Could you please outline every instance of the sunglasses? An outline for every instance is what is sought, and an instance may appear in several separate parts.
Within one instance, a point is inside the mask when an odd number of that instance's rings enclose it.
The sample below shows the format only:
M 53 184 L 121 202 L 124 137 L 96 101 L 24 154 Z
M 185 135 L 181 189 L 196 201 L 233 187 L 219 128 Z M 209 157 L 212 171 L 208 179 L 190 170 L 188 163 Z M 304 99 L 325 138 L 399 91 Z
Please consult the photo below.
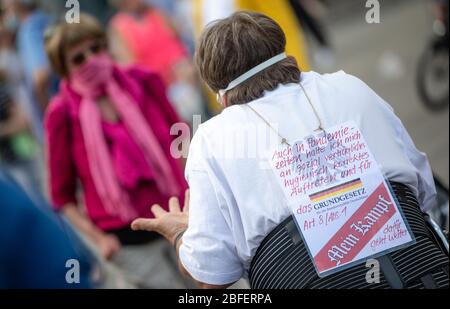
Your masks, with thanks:
M 106 47 L 105 44 L 99 43 L 93 43 L 92 45 L 88 47 L 85 51 L 76 53 L 73 57 L 71 57 L 70 61 L 73 65 L 77 66 L 81 65 L 85 62 L 88 57 L 87 53 L 89 52 L 90 54 L 95 55 L 105 50 Z

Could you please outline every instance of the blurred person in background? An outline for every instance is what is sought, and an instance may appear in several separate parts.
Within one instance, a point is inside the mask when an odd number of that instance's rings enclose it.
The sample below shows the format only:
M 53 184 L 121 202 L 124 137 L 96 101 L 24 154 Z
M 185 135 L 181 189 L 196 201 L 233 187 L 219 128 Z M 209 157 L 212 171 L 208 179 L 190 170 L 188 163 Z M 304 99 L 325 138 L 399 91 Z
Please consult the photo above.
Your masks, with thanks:
M 9 30 L 9 26 L 7 26 L 8 19 L 5 16 L 5 12 L 0 5 L 0 68 L 3 72 L 8 75 L 8 80 L 10 80 L 13 85 L 21 85 L 23 80 L 23 76 L 20 61 L 17 54 L 14 44 L 15 33 Z
M 182 196 L 187 186 L 183 174 L 183 165 L 170 155 L 170 145 L 175 137 L 170 136 L 170 127 L 181 120 L 166 97 L 164 83 L 156 73 L 150 73 L 136 66 L 121 68 L 114 63 L 108 51 L 106 34 L 100 24 L 91 16 L 82 14 L 80 23 L 69 24 L 62 22 L 49 30 L 46 36 L 46 48 L 52 67 L 62 78 L 59 93 L 52 100 L 46 113 L 45 122 L 49 180 L 51 200 L 56 209 L 62 211 L 76 227 L 94 243 L 104 258 L 110 260 L 122 270 L 136 287 L 157 288 L 180 288 L 185 286 L 175 267 L 175 263 L 170 257 L 174 249 L 154 233 L 134 233 L 129 227 L 130 222 L 139 216 L 148 216 L 148 206 L 156 202 L 166 206 L 170 195 Z M 82 198 L 76 198 L 77 180 L 82 184 Z M 81 208 L 82 203 L 85 207 L 85 213 Z
M 168 96 L 183 119 L 192 123 L 192 115 L 199 115 L 206 116 L 207 112 L 199 86 L 200 85 L 187 49 L 162 11 L 148 4 L 143 0 L 112 0 L 113 5 L 120 11 L 110 20 L 111 52 L 121 64 L 138 64 L 159 74 L 168 86 Z
M 42 185 L 42 169 L 40 164 L 38 147 L 31 132 L 31 116 L 29 108 L 30 106 L 24 85 L 20 61 L 16 52 L 13 46 L 14 40 L 14 35 L 5 26 L 5 19 L 2 11 L 0 13 L 0 165 L 11 173 L 33 200 L 37 201 L 42 198 L 43 187 Z
M 0 168 L 0 225 L 2 229 L 0 236 L 0 288 L 42 289 L 92 288 L 94 282 L 92 277 L 93 263 L 92 257 L 86 252 L 80 241 L 70 229 L 54 214 L 50 212 L 48 207 L 42 207 L 33 202 L 10 176 L 10 175 Z M 70 273 L 71 269 L 75 272 Z
M 17 32 L 16 41 L 19 58 L 22 65 L 26 90 L 30 104 L 29 109 L 31 116 L 33 131 L 39 142 L 43 142 L 43 113 L 48 103 L 52 91 L 52 87 L 55 88 L 56 80 L 52 78 L 51 72 L 45 52 L 44 45 L 44 33 L 45 29 L 52 21 L 51 17 L 42 11 L 37 0 L 1 0 L 5 11 L 5 25 L 8 30 L 12 32 Z
M 8 171 L 23 188 L 34 202 L 38 202 L 43 200 L 42 190 L 38 162 L 36 159 L 36 146 L 28 128 L 30 128 L 28 119 L 21 105 L 16 100 L 17 97 L 13 97 L 13 89 L 7 81 L 7 73 L 0 68 L 0 167 Z

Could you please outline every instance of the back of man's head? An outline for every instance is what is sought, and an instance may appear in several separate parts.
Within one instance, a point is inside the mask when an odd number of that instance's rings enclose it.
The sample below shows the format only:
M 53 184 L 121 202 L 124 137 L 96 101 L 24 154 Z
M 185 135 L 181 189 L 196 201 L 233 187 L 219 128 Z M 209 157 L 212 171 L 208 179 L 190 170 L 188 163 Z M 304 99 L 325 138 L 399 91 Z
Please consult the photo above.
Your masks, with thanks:
M 271 18 L 262 14 L 242 11 L 234 14 L 227 18 L 216 21 L 207 26 L 201 37 L 196 54 L 196 61 L 201 77 L 214 92 L 225 89 L 230 82 L 256 66 L 285 51 L 286 43 L 286 37 L 280 26 Z M 294 57 L 288 57 L 261 72 L 235 88 L 227 92 L 227 105 L 244 104 L 263 96 L 264 92 L 274 90 L 279 84 L 298 83 L 300 79 L 300 70 Z

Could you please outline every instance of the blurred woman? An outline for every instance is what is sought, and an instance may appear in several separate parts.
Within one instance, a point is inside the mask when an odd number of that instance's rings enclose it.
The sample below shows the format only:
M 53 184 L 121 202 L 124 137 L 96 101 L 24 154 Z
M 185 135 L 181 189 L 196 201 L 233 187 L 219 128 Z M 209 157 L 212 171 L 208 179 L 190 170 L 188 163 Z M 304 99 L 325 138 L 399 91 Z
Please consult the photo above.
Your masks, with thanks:
M 148 5 L 144 0 L 113 0 L 113 4 L 120 10 L 112 19 L 110 23 L 110 30 L 112 53 L 120 63 L 136 63 L 160 74 L 164 81 L 168 86 L 168 93 L 169 97 L 182 117 L 186 120 L 191 120 L 193 114 L 206 114 L 201 93 L 198 89 L 199 85 L 192 62 L 189 57 L 188 50 L 177 35 L 169 21 L 160 10 Z
M 62 211 L 79 230 L 95 243 L 103 256 L 121 267 L 137 286 L 154 288 L 173 287 L 183 287 L 180 279 L 172 269 L 168 245 L 155 234 L 134 234 L 127 226 L 137 216 L 148 214 L 148 206 L 157 201 L 166 205 L 170 195 L 180 196 L 186 189 L 181 163 L 170 156 L 171 141 L 170 129 L 173 124 L 181 121 L 166 97 L 163 83 L 158 75 L 134 67 L 120 68 L 112 60 L 107 50 L 106 36 L 98 21 L 84 14 L 78 24 L 61 23 L 49 31 L 46 40 L 46 49 L 53 68 L 62 78 L 59 93 L 52 100 L 46 114 L 45 125 L 51 198 L 55 208 Z M 82 184 L 82 200 L 76 196 L 77 180 Z M 86 215 L 80 210 L 81 200 L 86 208 Z

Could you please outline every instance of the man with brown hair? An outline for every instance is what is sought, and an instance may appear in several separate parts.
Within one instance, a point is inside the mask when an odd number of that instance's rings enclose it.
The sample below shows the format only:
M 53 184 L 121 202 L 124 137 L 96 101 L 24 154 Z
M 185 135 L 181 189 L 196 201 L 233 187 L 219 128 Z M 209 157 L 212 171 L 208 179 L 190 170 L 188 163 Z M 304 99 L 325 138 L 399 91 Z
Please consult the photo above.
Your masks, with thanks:
M 430 209 L 434 204 L 435 190 L 430 167 L 426 155 L 418 151 L 405 129 L 388 104 L 359 79 L 343 72 L 322 75 L 314 72 L 301 73 L 295 59 L 285 54 L 286 38 L 278 24 L 268 17 L 257 13 L 238 12 L 228 18 L 217 21 L 208 26 L 201 37 L 196 56 L 196 62 L 202 78 L 215 93 L 225 108 L 221 114 L 201 125 L 192 140 L 185 174 L 190 186 L 189 213 L 187 204 L 182 213 L 176 198 L 170 201 L 170 212 L 166 212 L 156 204 L 152 209 L 156 219 L 138 219 L 132 224 L 133 229 L 155 231 L 164 235 L 178 250 L 181 269 L 195 279 L 202 287 L 224 289 L 248 274 L 252 288 L 283 288 L 330 287 L 366 287 L 364 264 L 350 268 L 347 283 L 340 282 L 339 273 L 327 282 L 318 277 L 293 220 L 288 202 L 270 166 L 270 162 L 278 146 L 310 136 L 314 131 L 327 129 L 352 121 L 359 127 L 385 178 L 400 185 L 415 201 L 408 204 L 417 211 Z M 448 265 L 448 259 L 442 254 L 433 258 L 433 267 Z M 385 281 L 376 287 L 388 286 Z
M 207 28 L 202 34 L 196 55 L 196 62 L 202 78 L 215 94 L 221 89 L 225 89 L 232 80 L 269 59 L 280 54 L 284 53 L 286 45 L 286 37 L 279 25 L 270 18 L 262 14 L 256 13 L 237 13 L 230 19 L 224 19 Z M 290 56 L 271 66 L 269 70 L 261 71 L 257 78 L 260 82 L 252 80 L 247 81 L 227 92 L 226 101 L 223 105 L 228 106 L 247 103 L 261 97 L 264 91 L 273 91 L 279 84 L 300 83 L 300 70 L 294 57 Z

